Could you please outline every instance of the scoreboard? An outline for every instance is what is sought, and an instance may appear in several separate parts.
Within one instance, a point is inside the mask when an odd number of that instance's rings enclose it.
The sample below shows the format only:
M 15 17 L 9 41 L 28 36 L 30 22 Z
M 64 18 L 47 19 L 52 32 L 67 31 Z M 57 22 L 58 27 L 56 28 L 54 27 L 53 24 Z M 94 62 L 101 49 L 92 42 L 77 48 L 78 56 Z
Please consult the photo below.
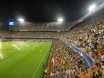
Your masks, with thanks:
M 14 22 L 9 22 L 9 26 L 14 26 Z

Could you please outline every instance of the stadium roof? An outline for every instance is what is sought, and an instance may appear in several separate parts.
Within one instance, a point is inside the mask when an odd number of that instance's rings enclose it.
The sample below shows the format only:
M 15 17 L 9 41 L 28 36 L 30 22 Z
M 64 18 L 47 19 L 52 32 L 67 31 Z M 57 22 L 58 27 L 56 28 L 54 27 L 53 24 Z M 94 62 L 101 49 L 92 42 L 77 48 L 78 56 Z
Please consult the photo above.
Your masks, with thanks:
M 56 22 L 59 17 L 61 17 L 65 20 L 63 21 L 72 21 L 78 19 L 82 17 L 89 12 L 89 8 L 92 4 L 96 4 L 96 6 L 99 6 L 103 1 L 104 3 L 104 0 L 36 0 L 38 1 L 34 0 L 26 0 L 23 2 L 22 0 L 21 2 L 18 0 L 1 0 L 0 3 L 0 22 L 7 22 L 9 19 L 18 20 L 18 17 L 21 17 L 25 19 L 25 21 L 43 22 Z

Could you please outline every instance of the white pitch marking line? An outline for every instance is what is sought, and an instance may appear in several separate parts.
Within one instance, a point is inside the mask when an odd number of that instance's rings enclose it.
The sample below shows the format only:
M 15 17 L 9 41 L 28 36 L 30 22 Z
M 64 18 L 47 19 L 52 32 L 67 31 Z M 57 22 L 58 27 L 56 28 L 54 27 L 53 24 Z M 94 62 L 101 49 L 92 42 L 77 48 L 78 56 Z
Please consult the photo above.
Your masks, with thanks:
M 22 50 L 14 44 L 11 46 L 13 46 L 19 50 L 20 51 Z
M 8 61 L 9 60 L 11 59 L 7 59 L 7 60 L 1 63 L 0 64 L 0 65 Z
M 49 47 L 48 47 L 42 59 L 37 68 L 32 77 L 33 78 L 34 78 L 35 75 L 37 71 L 40 66 L 41 63 L 43 59 L 46 54 Z

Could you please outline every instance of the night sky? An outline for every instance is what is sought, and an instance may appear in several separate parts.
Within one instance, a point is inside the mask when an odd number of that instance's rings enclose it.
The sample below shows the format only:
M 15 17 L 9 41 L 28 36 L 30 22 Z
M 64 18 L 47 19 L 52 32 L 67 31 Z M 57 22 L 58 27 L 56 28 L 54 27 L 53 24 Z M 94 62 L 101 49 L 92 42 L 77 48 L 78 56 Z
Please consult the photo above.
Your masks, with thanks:
M 56 22 L 59 17 L 61 17 L 65 20 L 63 21 L 72 21 L 78 19 L 82 17 L 90 11 L 88 9 L 90 5 L 95 4 L 96 4 L 96 6 L 100 5 L 104 0 L 36 0 L 38 1 L 34 0 L 23 0 L 25 1 L 21 0 L 22 1 L 18 0 L 0 0 L 0 22 L 6 22 L 10 19 L 14 19 L 14 21 L 17 21 L 18 18 L 21 17 L 25 19 L 25 21 L 40 22 Z

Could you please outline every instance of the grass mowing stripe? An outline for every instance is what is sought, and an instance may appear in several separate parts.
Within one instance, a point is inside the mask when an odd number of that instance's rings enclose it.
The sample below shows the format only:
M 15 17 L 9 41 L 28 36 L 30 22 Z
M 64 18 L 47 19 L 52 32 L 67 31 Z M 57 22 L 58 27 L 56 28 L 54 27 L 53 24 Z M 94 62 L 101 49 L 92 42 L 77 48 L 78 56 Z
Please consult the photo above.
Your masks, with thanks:
M 51 47 L 48 47 L 44 55 L 37 68 L 32 77 L 33 78 L 34 78 L 35 75 L 42 62 L 44 57 L 45 57 L 45 56 L 47 52 L 47 50 Z

